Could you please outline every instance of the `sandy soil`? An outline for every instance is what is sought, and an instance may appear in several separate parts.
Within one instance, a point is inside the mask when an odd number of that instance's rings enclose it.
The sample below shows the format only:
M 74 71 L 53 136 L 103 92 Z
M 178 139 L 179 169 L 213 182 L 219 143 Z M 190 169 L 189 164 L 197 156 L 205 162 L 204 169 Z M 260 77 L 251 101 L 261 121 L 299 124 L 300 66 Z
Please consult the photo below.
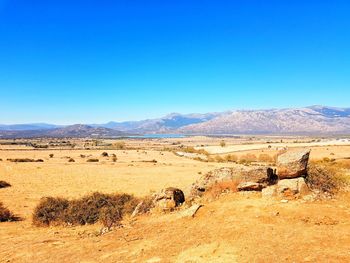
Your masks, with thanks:
M 133 141 L 129 144 L 138 145 L 144 149 L 136 150 L 106 150 L 110 154 L 115 153 L 118 159 L 116 163 L 109 157 L 101 157 L 102 150 L 14 150 L 0 150 L 0 180 L 5 180 L 12 184 L 11 188 L 0 189 L 0 201 L 24 219 L 18 222 L 0 223 L 0 262 L 350 262 L 350 195 L 342 195 L 335 200 L 320 202 L 312 202 L 292 201 L 286 204 L 279 201 L 262 199 L 259 194 L 228 194 L 213 202 L 204 204 L 194 219 L 179 218 L 178 213 L 144 216 L 131 220 L 126 219 L 124 226 L 104 235 L 97 235 L 102 225 L 83 226 L 67 228 L 59 227 L 39 228 L 31 225 L 31 213 L 42 196 L 58 196 L 74 198 L 96 191 L 111 193 L 120 191 L 142 196 L 169 186 L 174 186 L 186 190 L 200 175 L 218 167 L 234 165 L 225 163 L 208 163 L 177 156 L 170 152 L 154 150 L 155 148 L 173 144 L 173 140 L 147 141 Z M 350 155 L 350 146 L 312 146 L 314 158 L 332 157 L 342 158 Z M 5 160 L 8 158 L 44 158 L 44 163 L 13 163 Z M 194 145 L 205 142 L 203 138 L 195 142 L 188 138 L 188 145 Z M 98 158 L 100 163 L 86 163 L 87 158 Z M 67 157 L 71 157 L 76 161 L 70 164 Z M 81 153 L 90 157 L 80 158 Z M 50 153 L 54 154 L 54 158 L 49 158 Z M 147 162 L 156 159 L 157 163 Z

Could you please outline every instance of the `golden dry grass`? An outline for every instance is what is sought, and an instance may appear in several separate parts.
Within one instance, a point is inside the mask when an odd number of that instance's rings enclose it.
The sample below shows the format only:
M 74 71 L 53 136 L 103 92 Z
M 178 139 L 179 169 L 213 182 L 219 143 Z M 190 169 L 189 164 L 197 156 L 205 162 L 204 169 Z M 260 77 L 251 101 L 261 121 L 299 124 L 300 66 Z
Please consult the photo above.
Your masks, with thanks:
M 0 150 L 0 179 L 11 183 L 12 187 L 0 189 L 0 201 L 13 212 L 23 218 L 23 221 L 0 223 L 0 262 L 72 262 L 72 259 L 81 262 L 146 262 L 150 260 L 161 262 L 183 262 L 187 260 L 195 260 L 194 255 L 210 263 L 221 258 L 223 262 L 319 262 L 350 262 L 348 247 L 350 243 L 349 235 L 343 234 L 350 232 L 348 221 L 350 214 L 349 195 L 340 196 L 334 201 L 327 201 L 308 203 L 297 201 L 283 204 L 278 201 L 261 199 L 259 194 L 242 195 L 238 193 L 228 194 L 201 208 L 194 219 L 179 219 L 177 214 L 146 216 L 124 222 L 125 227 L 102 236 L 98 234 L 101 225 L 86 226 L 38 228 L 32 225 L 31 216 L 40 199 L 45 196 L 63 197 L 73 199 L 98 191 L 106 194 L 120 192 L 142 196 L 169 186 L 177 187 L 187 191 L 192 183 L 208 171 L 225 166 L 234 166 L 234 163 L 202 162 L 177 156 L 170 152 L 158 150 L 172 146 L 178 139 L 165 139 L 161 140 L 135 140 L 125 141 L 127 147 L 136 148 L 132 150 L 109 150 L 103 149 L 81 150 L 35 150 L 22 147 L 15 149 L 11 146 Z M 326 157 L 333 158 L 344 158 L 350 156 L 350 146 L 324 146 L 312 148 L 312 158 L 316 160 Z M 180 139 L 180 143 L 192 147 L 203 144 L 218 145 L 221 139 L 214 138 L 194 137 Z M 272 156 L 277 153 L 274 149 L 266 150 L 259 150 L 235 152 L 236 157 L 250 153 L 255 155 L 268 154 Z M 44 163 L 14 163 L 6 161 L 7 158 L 24 158 L 43 159 Z M 226 148 L 239 141 L 225 138 Z M 87 158 L 99 158 L 99 163 L 86 163 Z M 117 155 L 117 162 L 113 161 L 111 154 Z M 110 157 L 100 156 L 105 150 Z M 348 163 L 346 159 L 341 159 L 344 166 Z M 68 162 L 69 158 L 73 158 L 76 162 Z M 53 158 L 48 157 L 53 152 Z M 157 163 L 147 161 L 157 160 Z

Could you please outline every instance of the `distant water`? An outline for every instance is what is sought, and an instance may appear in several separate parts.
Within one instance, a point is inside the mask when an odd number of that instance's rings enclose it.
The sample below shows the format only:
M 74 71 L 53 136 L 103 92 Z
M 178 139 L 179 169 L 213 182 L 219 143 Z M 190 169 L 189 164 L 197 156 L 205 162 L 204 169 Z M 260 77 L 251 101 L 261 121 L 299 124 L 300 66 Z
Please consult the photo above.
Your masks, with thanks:
M 183 138 L 187 137 L 185 135 L 177 134 L 146 134 L 142 135 L 128 136 L 128 138 L 133 138 L 150 139 L 154 139 L 171 138 Z

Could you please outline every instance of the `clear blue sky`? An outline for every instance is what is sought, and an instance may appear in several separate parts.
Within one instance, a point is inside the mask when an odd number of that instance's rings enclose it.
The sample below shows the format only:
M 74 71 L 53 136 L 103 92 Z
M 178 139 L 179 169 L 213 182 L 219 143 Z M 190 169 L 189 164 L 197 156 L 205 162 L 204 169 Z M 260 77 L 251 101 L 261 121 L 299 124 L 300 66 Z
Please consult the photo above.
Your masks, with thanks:
M 182 113 L 220 111 L 233 109 L 294 107 L 318 104 L 333 106 L 350 106 L 350 1 L 323 0 L 229 1 L 152 0 L 82 1 L 32 1 L 0 0 L 0 123 L 16 123 L 45 122 L 66 124 L 73 123 L 100 123 L 112 120 L 133 120 L 156 117 L 172 112 Z

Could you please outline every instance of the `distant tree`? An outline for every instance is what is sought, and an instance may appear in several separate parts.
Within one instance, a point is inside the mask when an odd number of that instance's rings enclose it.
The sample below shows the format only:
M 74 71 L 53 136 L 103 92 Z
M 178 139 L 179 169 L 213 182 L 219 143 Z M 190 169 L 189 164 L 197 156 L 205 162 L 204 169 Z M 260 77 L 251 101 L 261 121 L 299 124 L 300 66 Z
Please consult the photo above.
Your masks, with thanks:
M 222 147 L 225 147 L 226 145 L 226 144 L 224 140 L 223 139 L 220 143 L 221 148 Z

